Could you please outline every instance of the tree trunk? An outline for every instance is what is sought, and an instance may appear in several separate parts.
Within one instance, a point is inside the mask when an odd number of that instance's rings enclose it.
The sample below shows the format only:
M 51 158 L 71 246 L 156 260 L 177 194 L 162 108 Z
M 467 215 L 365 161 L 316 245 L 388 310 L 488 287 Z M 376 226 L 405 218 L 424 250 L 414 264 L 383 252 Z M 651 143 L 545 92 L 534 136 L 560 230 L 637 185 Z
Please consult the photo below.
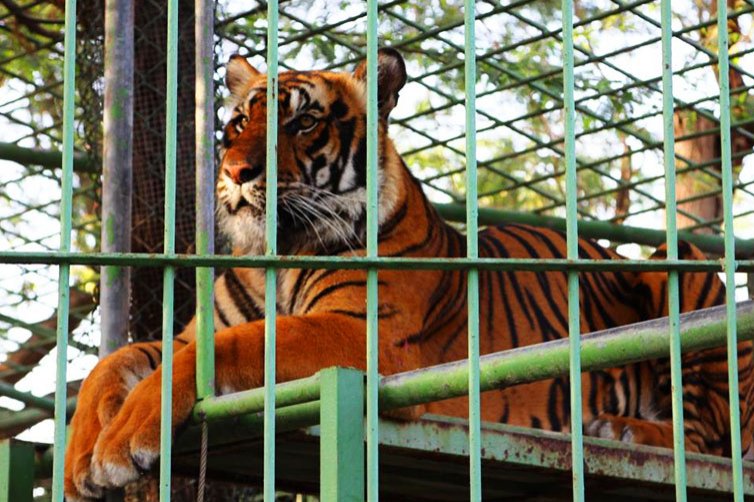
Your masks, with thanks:
M 677 175 L 676 186 L 676 199 L 680 201 L 716 190 L 716 193 L 678 204 L 677 224 L 679 229 L 690 227 L 699 233 L 716 233 L 711 226 L 698 226 L 702 224 L 690 217 L 680 213 L 683 211 L 695 216 L 704 222 L 710 222 L 722 217 L 722 200 L 720 194 L 720 183 L 718 179 L 697 170 Z M 692 110 L 681 109 L 674 112 L 674 133 L 676 138 L 692 134 L 702 134 L 683 141 L 676 140 L 675 147 L 676 156 L 696 164 L 703 164 L 720 158 L 720 133 L 708 132 L 717 128 L 718 124 Z M 720 174 L 720 163 L 708 166 L 708 171 Z M 688 163 L 677 159 L 677 169 L 681 170 L 688 167 Z

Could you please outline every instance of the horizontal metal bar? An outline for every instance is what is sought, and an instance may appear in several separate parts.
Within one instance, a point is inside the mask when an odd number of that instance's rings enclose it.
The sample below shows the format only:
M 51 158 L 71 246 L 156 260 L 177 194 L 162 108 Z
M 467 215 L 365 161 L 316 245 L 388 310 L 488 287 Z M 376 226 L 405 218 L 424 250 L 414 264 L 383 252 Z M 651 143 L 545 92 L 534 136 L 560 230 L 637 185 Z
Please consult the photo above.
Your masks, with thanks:
M 122 265 L 145 267 L 164 267 L 168 266 L 192 268 L 201 267 L 233 267 L 291 269 L 346 269 L 350 270 L 372 268 L 387 270 L 458 270 L 555 271 L 571 270 L 582 271 L 666 271 L 670 270 L 693 271 L 722 271 L 722 264 L 716 260 L 598 260 L 588 259 L 568 260 L 564 259 L 500 258 L 424 258 L 316 256 L 232 256 L 224 255 L 204 256 L 179 254 L 171 255 L 157 255 L 146 253 L 99 253 L 93 254 L 85 253 L 41 252 L 0 252 L 0 264 L 19 264 Z M 754 258 L 736 261 L 736 272 L 754 272 Z
M 257 388 L 249 390 L 221 396 L 206 397 L 194 407 L 192 419 L 197 423 L 204 419 L 210 421 L 262 410 L 264 406 L 264 388 Z M 311 401 L 318 400 L 320 393 L 320 378 L 319 373 L 307 378 L 278 384 L 276 390 L 275 407 L 280 408 Z
M 662 318 L 593 333 L 582 336 L 582 371 L 589 371 L 619 366 L 640 360 L 667 357 L 669 350 L 668 318 Z M 482 390 L 489 390 L 566 375 L 569 368 L 568 338 L 482 356 L 480 363 Z M 387 410 L 466 395 L 468 384 L 466 377 L 468 361 L 464 360 L 385 377 L 382 382 L 380 393 L 380 409 Z M 726 338 L 726 316 L 725 305 L 681 314 L 680 326 L 682 351 L 686 352 L 724 345 Z M 754 339 L 754 302 L 747 301 L 737 304 L 737 327 L 741 341 Z
M 261 408 L 258 411 L 241 415 L 230 419 L 211 421 L 209 425 L 209 448 L 235 442 L 241 433 L 246 436 L 262 436 L 264 419 Z M 277 433 L 282 433 L 318 424 L 320 416 L 320 401 L 316 400 L 275 409 L 275 425 Z M 201 442 L 201 427 L 193 426 L 177 437 L 175 443 L 174 452 L 179 453 L 197 451 Z
M 582 368 L 584 372 L 619 366 L 642 360 L 667 357 L 669 348 L 667 324 L 668 317 L 657 319 L 582 335 Z M 483 391 L 566 375 L 569 367 L 568 338 L 486 355 L 480 357 L 481 385 Z M 468 384 L 467 359 L 384 377 L 380 386 L 380 410 L 388 410 L 466 395 Z M 726 338 L 726 306 L 717 306 L 680 315 L 681 344 L 683 352 L 698 350 L 724 345 Z M 209 422 L 237 415 L 248 417 L 261 428 L 262 416 L 257 414 L 263 410 L 263 388 L 246 391 L 207 399 L 196 405 L 193 416 L 195 422 L 203 412 Z M 276 402 L 282 410 L 292 410 L 319 398 L 319 375 L 276 385 Z M 737 304 L 737 327 L 741 341 L 754 339 L 754 301 L 744 301 Z M 314 409 L 310 409 L 310 419 L 315 420 Z

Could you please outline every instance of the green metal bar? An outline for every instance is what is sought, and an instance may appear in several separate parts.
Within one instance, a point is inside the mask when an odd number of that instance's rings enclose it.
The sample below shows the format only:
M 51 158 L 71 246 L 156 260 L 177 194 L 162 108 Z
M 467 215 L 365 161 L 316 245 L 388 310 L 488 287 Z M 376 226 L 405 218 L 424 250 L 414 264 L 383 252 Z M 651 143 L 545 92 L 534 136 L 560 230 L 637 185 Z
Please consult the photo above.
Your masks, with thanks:
M 362 372 L 352 369 L 330 368 L 321 371 L 320 422 L 320 501 L 356 501 L 363 500 L 364 490 L 364 377 Z
M 14 386 L 1 381 L 0 382 L 0 396 L 5 396 L 22 402 L 32 407 L 50 412 L 54 412 L 55 408 L 54 400 L 47 398 L 36 396 L 32 394 L 18 390 Z
M 670 344 L 667 317 L 582 335 L 582 371 L 587 372 L 629 364 L 643 360 L 668 357 Z M 485 355 L 480 358 L 480 384 L 482 392 L 534 381 L 564 376 L 569 373 L 569 342 L 566 338 L 553 341 Z M 383 377 L 380 387 L 380 406 L 383 411 L 468 395 L 468 360 L 462 360 Z M 725 345 L 727 324 L 726 306 L 719 306 L 682 314 L 680 318 L 681 339 L 683 352 L 697 351 Z M 222 421 L 233 416 L 258 417 L 264 406 L 260 388 L 240 393 L 210 398 L 198 404 L 194 411 L 195 422 L 199 413 L 203 413 L 209 421 Z M 304 403 L 315 402 L 320 396 L 320 377 L 316 375 L 308 378 L 277 385 L 277 394 L 282 410 L 296 408 Z M 737 303 L 737 327 L 741 341 L 754 339 L 754 300 Z
M 31 502 L 33 498 L 34 478 L 34 445 L 10 439 L 0 441 L 0 502 Z
M 668 357 L 670 342 L 667 317 L 654 320 L 583 335 L 581 346 L 582 372 L 591 371 L 619 366 L 642 360 Z M 569 341 L 563 339 L 481 356 L 481 391 L 486 391 L 539 380 L 565 376 L 569 371 Z M 388 410 L 466 395 L 468 391 L 468 362 L 464 360 L 385 377 L 380 390 L 380 409 Z M 726 328 L 725 306 L 720 306 L 687 313 L 681 315 L 681 347 L 684 353 L 724 345 Z M 747 301 L 737 304 L 737 327 L 741 340 L 754 340 L 754 302 Z
M 61 252 L 70 252 L 71 245 L 73 162 L 75 91 L 76 6 L 76 0 L 66 0 L 65 6 L 64 91 L 62 169 L 60 222 L 61 226 L 60 247 Z M 58 288 L 58 308 L 56 340 L 56 387 L 55 391 L 54 438 L 52 497 L 52 502 L 62 502 L 64 497 L 63 487 L 64 477 L 64 456 L 66 444 L 66 427 L 67 359 L 68 325 L 70 266 L 65 264 L 59 267 Z
M 571 260 L 579 258 L 578 239 L 577 200 L 578 184 L 576 168 L 574 74 L 573 17 L 573 0 L 562 0 L 563 47 L 563 70 L 564 143 L 566 170 L 566 222 L 567 258 Z M 573 501 L 584 502 L 584 482 L 581 377 L 581 348 L 579 282 L 579 273 L 570 269 L 567 274 L 568 292 L 569 379 L 570 385 L 572 483 Z
M 193 420 L 198 423 L 203 415 L 215 419 L 221 419 L 239 415 L 250 410 L 259 411 L 264 410 L 264 388 L 258 388 L 227 395 L 208 397 L 195 405 L 193 413 Z M 277 384 L 275 391 L 276 395 L 275 400 L 276 407 L 280 408 L 311 401 L 318 400 L 320 396 L 321 377 L 319 373 L 310 377 L 294 381 Z
M 198 255 L 214 255 L 214 141 L 214 84 L 213 80 L 214 68 L 214 2 L 207 0 L 196 0 L 195 5 L 195 105 L 196 193 L 196 251 Z M 214 394 L 215 382 L 214 359 L 214 303 L 213 290 L 214 274 L 212 268 L 196 268 L 197 331 L 196 336 L 196 374 L 197 398 L 200 400 Z
M 476 19 L 475 0 L 464 0 L 464 61 L 465 117 L 466 207 L 467 257 L 471 260 L 478 260 L 478 187 L 476 157 L 476 82 L 477 78 L 475 26 Z M 481 446 L 481 409 L 479 360 L 480 356 L 479 333 L 479 269 L 474 268 L 467 271 L 467 299 L 468 317 L 467 324 L 469 369 L 468 373 L 469 403 L 469 454 L 470 500 L 479 502 L 482 498 Z
M 165 179 L 164 236 L 164 255 L 173 255 L 175 250 L 176 160 L 177 132 L 177 74 L 178 12 L 178 0 L 168 0 L 167 55 Z M 169 502 L 171 497 L 172 423 L 172 388 L 174 289 L 175 268 L 167 265 L 164 270 L 163 291 L 162 356 L 160 456 L 160 471 L 159 490 L 161 502 Z
M 267 11 L 267 87 L 266 148 L 266 226 L 265 230 L 266 242 L 265 256 L 275 260 L 277 252 L 277 163 L 278 109 L 278 0 L 269 0 Z M 264 414 L 264 472 L 263 489 L 265 502 L 275 502 L 275 407 L 276 343 L 276 270 L 270 267 L 265 269 L 265 329 L 264 374 L 265 403 Z
M 82 253 L 51 251 L 0 251 L 0 264 L 85 265 L 134 265 L 144 267 L 159 267 L 167 264 L 188 267 L 222 267 L 235 266 L 295 268 L 303 265 L 317 267 L 321 264 L 352 263 L 373 263 L 380 268 L 394 268 L 400 262 L 453 263 L 463 263 L 463 259 L 413 259 L 387 258 L 384 263 L 367 258 L 357 257 L 342 258 L 315 256 L 282 256 L 285 266 L 263 256 L 239 256 L 217 255 L 202 256 L 182 254 L 168 256 L 145 253 Z M 616 242 L 632 242 L 656 247 L 665 241 L 665 231 L 624 225 L 618 225 L 601 221 L 578 221 L 581 236 L 596 239 L 606 239 Z M 494 225 L 502 223 L 519 223 L 550 228 L 565 231 L 565 219 L 556 217 L 487 208 L 479 208 L 479 223 L 483 225 Z M 724 254 L 724 240 L 718 236 L 692 233 L 682 230 L 678 232 L 679 238 L 689 242 L 709 253 Z M 465 221 L 464 206 L 456 204 L 436 204 L 437 210 L 449 221 Z M 736 239 L 736 255 L 742 259 L 754 256 L 754 239 Z M 656 267 L 654 262 L 650 267 Z
M 674 140 L 672 70 L 672 21 L 671 0 L 661 0 L 662 50 L 663 129 L 663 154 L 665 178 L 665 205 L 667 236 L 667 259 L 678 259 L 678 243 L 676 221 L 677 206 L 676 201 L 675 145 Z M 681 502 L 686 501 L 686 484 L 685 447 L 683 417 L 682 360 L 679 317 L 680 313 L 678 271 L 668 271 L 668 299 L 671 376 L 671 392 L 673 431 L 675 486 L 676 501 Z
M 226 445 L 230 443 L 237 443 L 239 435 L 253 438 L 258 441 L 263 435 L 264 425 L 264 416 L 261 408 L 254 413 L 239 415 L 230 420 L 220 420 L 214 421 L 211 417 L 207 417 L 209 428 L 209 447 L 211 448 L 217 445 Z M 276 433 L 287 432 L 319 424 L 320 418 L 320 401 L 316 400 L 279 408 L 275 413 Z M 177 439 L 175 451 L 197 451 L 201 435 L 200 427 L 196 426 L 190 428 Z
M 62 253 L 48 252 L 0 252 L 0 263 L 11 264 L 69 264 L 92 265 L 115 264 L 145 267 L 236 267 L 290 269 L 320 269 L 361 270 L 369 268 L 392 270 L 468 270 L 476 267 L 481 270 L 562 271 L 571 268 L 580 272 L 595 271 L 665 271 L 672 270 L 695 271 L 722 271 L 722 264 L 716 260 L 610 260 L 580 259 L 576 260 L 558 259 L 513 258 L 484 258 L 477 260 L 465 258 L 336 257 L 316 256 L 280 256 L 276 259 L 262 256 L 238 256 L 154 255 L 146 253 L 109 254 Z M 754 271 L 754 259 L 737 260 L 737 271 L 742 272 Z
M 366 117 L 367 149 L 367 221 L 366 238 L 367 242 L 366 257 L 375 259 L 378 255 L 378 230 L 379 208 L 378 165 L 379 152 L 378 107 L 378 0 L 367 0 L 367 83 Z M 370 266 L 367 271 L 366 365 L 366 444 L 367 485 L 366 498 L 368 502 L 379 502 L 379 405 L 378 398 L 379 380 L 378 271 Z
M 735 502 L 743 502 L 744 496 L 739 393 L 738 358 L 735 293 L 735 249 L 733 207 L 733 173 L 731 155 L 731 113 L 728 52 L 729 40 L 727 17 L 727 4 L 725 0 L 717 0 L 718 56 L 718 70 L 720 90 L 720 119 L 722 188 L 725 244 L 724 267 L 726 280 L 727 354 L 729 398 L 731 451 L 734 497 Z

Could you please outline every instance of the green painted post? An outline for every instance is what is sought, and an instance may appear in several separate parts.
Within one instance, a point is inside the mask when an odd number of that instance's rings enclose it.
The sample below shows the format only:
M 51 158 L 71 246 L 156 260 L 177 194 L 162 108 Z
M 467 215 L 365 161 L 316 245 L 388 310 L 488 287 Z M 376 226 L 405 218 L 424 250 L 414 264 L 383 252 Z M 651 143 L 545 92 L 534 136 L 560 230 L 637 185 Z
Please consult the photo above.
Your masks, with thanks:
M 60 215 L 61 227 L 60 252 L 71 252 L 72 202 L 75 86 L 76 11 L 76 0 L 65 0 L 64 77 L 63 142 L 62 162 L 63 172 L 61 186 L 61 204 Z M 54 436 L 52 496 L 52 502 L 62 502 L 64 497 L 63 487 L 64 477 L 64 459 L 66 443 L 66 395 L 69 304 L 69 291 L 70 269 L 69 265 L 61 265 L 59 269 L 58 286 L 58 311 L 56 337 L 56 387 L 55 391 Z
M 376 258 L 378 254 L 378 209 L 379 200 L 377 171 L 378 167 L 378 42 L 378 0 L 367 0 L 367 225 L 367 258 Z M 367 475 L 367 501 L 377 502 L 379 498 L 379 452 L 378 433 L 379 425 L 378 408 L 379 374 L 378 301 L 378 271 L 374 268 L 368 268 L 367 272 L 366 367 L 367 371 L 366 384 L 366 397 Z
M 676 217 L 677 206 L 676 205 L 674 141 L 672 70 L 672 19 L 671 0 L 661 0 L 662 49 L 663 128 L 663 148 L 665 176 L 666 230 L 667 260 L 678 260 L 678 247 Z M 682 366 L 679 312 L 680 313 L 678 271 L 668 271 L 668 299 L 671 375 L 671 394 L 673 426 L 675 485 L 676 500 L 680 502 L 686 500 L 685 446 L 683 420 Z
M 31 444 L 9 439 L 0 441 L 0 502 L 31 502 L 33 498 L 34 474 L 34 450 Z
M 178 0 L 168 0 L 167 54 L 166 125 L 164 232 L 164 254 L 169 256 L 175 254 L 175 224 L 176 178 L 177 112 L 177 55 L 178 33 Z M 159 489 L 161 502 L 169 502 L 171 497 L 172 389 L 174 289 L 175 268 L 167 265 L 164 270 L 163 291 L 162 356 L 161 415 L 160 448 L 160 474 Z
M 572 260 L 578 259 L 578 240 L 577 201 L 578 183 L 576 170 L 575 137 L 574 66 L 573 31 L 573 0 L 563 0 L 562 5 L 563 27 L 563 77 L 564 81 L 563 100 L 565 120 L 566 208 L 567 259 Z M 579 502 L 584 501 L 584 478 L 581 379 L 581 344 L 579 288 L 579 276 L 577 271 L 569 270 L 567 275 L 568 285 L 569 367 L 570 391 L 573 500 Z
M 338 502 L 352 501 L 357 502 L 364 499 L 364 374 L 360 371 L 336 367 L 322 370 L 320 376 L 320 500 Z
M 465 35 L 464 52 L 465 121 L 466 133 L 465 154 L 466 168 L 466 207 L 467 255 L 470 260 L 478 260 L 478 214 L 476 140 L 476 55 L 475 32 L 475 0 L 464 0 L 464 31 Z M 468 374 L 469 396 L 469 459 L 470 481 L 470 500 L 479 502 L 482 498 L 481 441 L 480 370 L 479 365 L 480 352 L 479 341 L 479 269 L 473 268 L 468 271 L 467 285 L 468 305 L 468 348 L 469 370 Z
M 266 257 L 275 259 L 277 252 L 277 151 L 278 115 L 278 0 L 269 0 L 267 14 L 267 78 L 266 167 Z M 265 502 L 275 502 L 275 371 L 276 310 L 276 270 L 268 267 L 265 271 L 265 324 L 264 379 L 265 398 L 264 419 L 264 474 L 263 489 Z
M 730 413 L 731 449 L 733 476 L 734 501 L 743 502 L 744 498 L 739 392 L 737 348 L 738 338 L 736 327 L 735 273 L 736 269 L 733 209 L 733 175 L 731 157 L 731 136 L 729 72 L 729 38 L 727 20 L 727 4 L 725 0 L 717 0 L 718 56 L 719 65 L 718 70 L 720 85 L 720 118 L 722 187 L 724 222 L 724 241 L 725 245 L 724 266 L 726 281 L 726 303 L 727 353 Z
M 214 86 L 213 82 L 214 66 L 214 2 L 209 0 L 195 0 L 195 122 L 196 134 L 195 138 L 196 160 L 196 251 L 198 255 L 214 255 L 214 185 L 214 141 Z M 214 274 L 212 268 L 196 268 L 197 331 L 196 342 L 197 346 L 196 373 L 197 396 L 199 400 L 214 394 L 214 309 L 213 290 Z

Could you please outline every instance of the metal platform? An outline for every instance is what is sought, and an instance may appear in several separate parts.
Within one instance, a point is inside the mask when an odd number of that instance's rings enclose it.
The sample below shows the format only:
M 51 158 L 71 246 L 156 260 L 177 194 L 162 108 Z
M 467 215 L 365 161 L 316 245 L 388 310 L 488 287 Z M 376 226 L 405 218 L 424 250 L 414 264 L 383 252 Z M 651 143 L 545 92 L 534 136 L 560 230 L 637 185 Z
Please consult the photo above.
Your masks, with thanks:
M 379 424 L 381 501 L 468 501 L 468 457 L 467 426 L 465 420 L 436 416 L 425 416 L 421 420 L 412 422 L 384 419 Z M 482 452 L 484 500 L 571 501 L 570 446 L 569 435 L 483 422 L 483 448 Z M 586 500 L 635 501 L 674 500 L 672 451 L 659 448 L 630 446 L 616 442 L 585 438 Z M 263 458 L 261 435 L 246 421 L 232 419 L 210 426 L 209 478 L 260 484 Z M 278 434 L 276 446 L 277 464 L 277 487 L 318 494 L 320 478 L 320 426 L 313 426 Z M 731 465 L 729 460 L 711 456 L 688 454 L 687 468 L 689 500 L 710 501 L 731 501 Z M 196 427 L 184 433 L 174 456 L 174 470 L 195 477 L 198 467 L 198 452 L 186 445 L 198 445 Z M 745 462 L 744 483 L 747 499 L 754 499 L 754 463 Z

